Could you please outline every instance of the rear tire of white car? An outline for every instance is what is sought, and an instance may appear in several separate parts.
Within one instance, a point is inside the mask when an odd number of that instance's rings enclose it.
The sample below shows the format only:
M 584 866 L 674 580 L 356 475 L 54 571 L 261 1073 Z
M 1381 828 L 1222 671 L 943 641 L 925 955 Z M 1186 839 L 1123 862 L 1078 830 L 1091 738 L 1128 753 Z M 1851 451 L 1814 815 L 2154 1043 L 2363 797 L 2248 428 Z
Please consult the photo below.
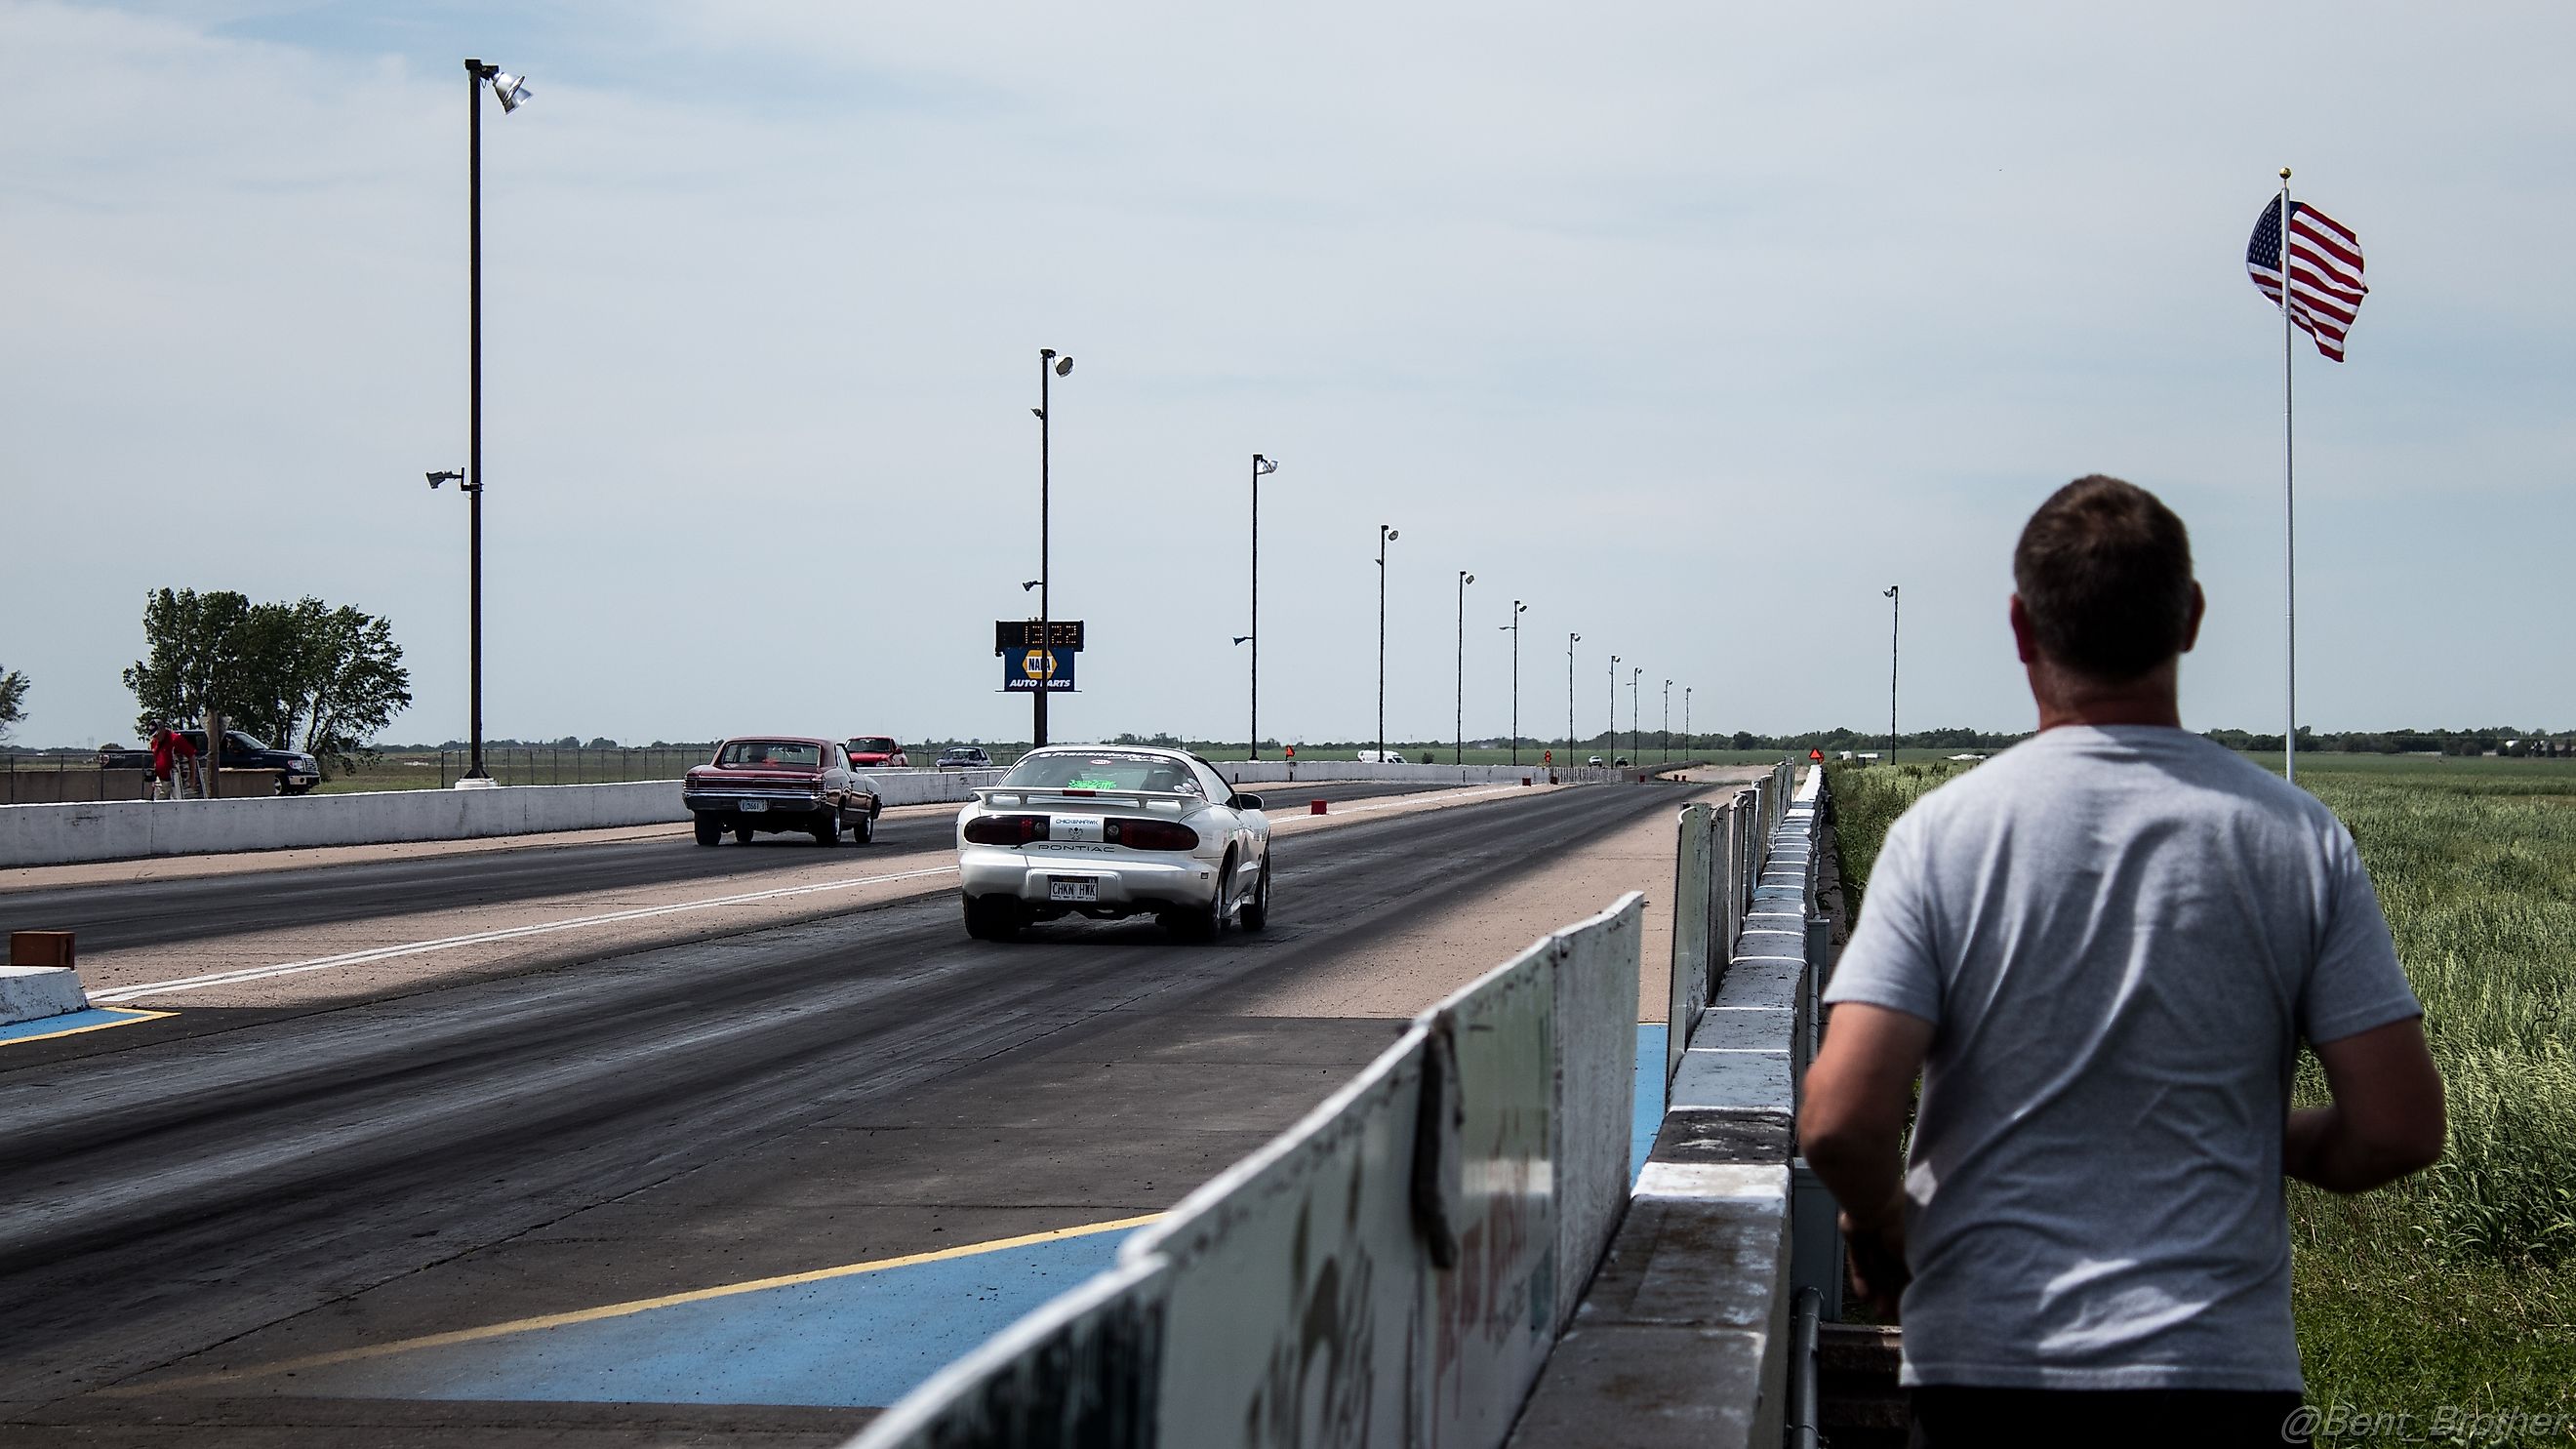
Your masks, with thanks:
M 1177 939 L 1194 942 L 1212 941 L 1221 933 L 1227 918 L 1227 900 L 1235 867 L 1235 856 L 1229 850 L 1218 873 L 1218 886 L 1205 906 L 1175 908 L 1158 915 L 1159 923 Z
M 973 939 L 991 941 L 1008 941 L 1016 936 L 1022 923 L 1017 901 L 1001 896 L 962 897 L 964 923 L 967 932 Z
M 1237 919 L 1245 932 L 1260 932 L 1266 929 L 1269 914 L 1271 887 L 1271 870 L 1269 859 L 1265 857 L 1254 896 L 1239 909 Z

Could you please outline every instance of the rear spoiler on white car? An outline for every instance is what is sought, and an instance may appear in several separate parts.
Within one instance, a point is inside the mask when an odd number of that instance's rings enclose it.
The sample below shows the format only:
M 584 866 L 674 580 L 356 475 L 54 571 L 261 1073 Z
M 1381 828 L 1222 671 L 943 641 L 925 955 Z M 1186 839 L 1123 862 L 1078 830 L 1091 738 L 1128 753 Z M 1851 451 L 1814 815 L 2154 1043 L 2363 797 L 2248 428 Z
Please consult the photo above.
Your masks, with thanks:
M 1205 796 L 1197 792 L 1120 789 L 1075 790 L 1063 787 L 995 786 L 971 787 L 980 804 L 991 807 L 1006 803 L 1023 808 L 1039 808 L 1052 804 L 1085 806 L 1108 802 L 1129 803 L 1141 808 L 1168 806 L 1176 809 L 1192 802 L 1207 804 Z

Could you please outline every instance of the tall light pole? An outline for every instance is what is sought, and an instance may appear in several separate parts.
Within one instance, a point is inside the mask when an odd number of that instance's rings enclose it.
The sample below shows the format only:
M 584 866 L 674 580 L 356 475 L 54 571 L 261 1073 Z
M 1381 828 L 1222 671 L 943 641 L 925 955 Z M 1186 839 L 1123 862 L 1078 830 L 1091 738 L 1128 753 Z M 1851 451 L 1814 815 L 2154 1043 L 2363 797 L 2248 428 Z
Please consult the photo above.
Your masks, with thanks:
M 1252 632 L 1237 642 L 1250 642 L 1249 723 L 1249 760 L 1259 760 L 1258 703 L 1258 549 L 1259 483 L 1262 476 L 1277 471 L 1278 463 L 1257 452 L 1251 455 L 1250 532 L 1250 625 Z
M 1691 703 L 1692 687 L 1685 685 L 1685 755 L 1694 753 L 1696 749 L 1696 738 L 1691 721 Z
M 1033 750 L 1049 744 L 1049 696 L 1056 671 L 1051 609 L 1051 377 L 1070 376 L 1074 360 L 1068 355 L 1060 357 L 1053 348 L 1040 348 L 1041 405 L 1032 410 L 1041 423 L 1041 572 L 1038 590 L 1041 608 L 1040 647 L 1044 663 L 1033 694 Z
M 1891 766 L 1895 765 L 1898 740 L 1897 689 L 1898 678 L 1897 669 L 1900 612 L 1901 607 L 1900 586 L 1891 584 L 1883 593 L 1891 602 L 1890 742 L 1888 761 Z
M 1387 544 L 1400 536 L 1399 530 L 1381 523 L 1377 559 L 1379 588 L 1378 596 L 1377 729 L 1377 763 L 1385 764 L 1386 754 L 1384 716 L 1386 616 Z
M 1641 740 L 1641 725 L 1639 705 L 1639 684 L 1643 671 L 1641 666 L 1632 666 L 1631 679 L 1632 706 L 1631 719 L 1632 748 L 1629 758 L 1633 764 L 1642 757 Z
M 1608 712 L 1606 732 L 1606 747 L 1615 758 L 1616 715 L 1615 702 L 1617 667 L 1622 661 L 1621 656 L 1613 654 L 1609 658 Z
M 1518 763 L 1518 721 L 1517 716 L 1519 687 L 1518 682 L 1518 650 L 1520 626 L 1519 616 L 1527 610 L 1527 604 L 1515 599 L 1510 623 L 1502 627 L 1512 634 L 1511 764 L 1516 768 Z
M 489 82 L 507 115 L 531 97 L 523 77 L 513 76 L 471 57 L 463 61 L 469 77 L 469 456 L 466 476 L 459 483 L 469 500 L 469 702 L 470 764 L 461 782 L 491 783 L 483 758 L 482 687 L 481 503 L 484 480 L 481 456 L 480 207 L 479 123 L 481 91 Z
M 1659 750 L 1659 763 L 1670 763 L 1669 709 L 1672 680 L 1666 679 L 1663 685 L 1663 694 Z
M 1581 639 L 1579 633 L 1569 632 L 1567 649 L 1568 657 L 1568 709 L 1566 742 L 1568 747 L 1567 768 L 1572 768 L 1575 749 L 1575 646 Z
M 1458 577 L 1457 650 L 1457 685 L 1454 723 L 1453 764 L 1463 764 L 1463 636 L 1464 588 L 1475 581 L 1475 575 L 1460 569 Z

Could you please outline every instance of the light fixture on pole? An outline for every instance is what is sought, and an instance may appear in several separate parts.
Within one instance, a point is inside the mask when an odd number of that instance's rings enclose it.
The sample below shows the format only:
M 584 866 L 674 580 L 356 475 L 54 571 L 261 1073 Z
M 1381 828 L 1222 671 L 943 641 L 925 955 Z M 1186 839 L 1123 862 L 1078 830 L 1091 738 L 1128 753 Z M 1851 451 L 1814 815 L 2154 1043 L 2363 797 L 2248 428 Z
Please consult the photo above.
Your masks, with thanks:
M 1051 597 L 1051 378 L 1068 376 L 1073 368 L 1073 359 L 1050 348 L 1040 348 L 1041 404 L 1033 411 L 1041 424 L 1041 571 L 1038 588 L 1041 609 L 1039 646 L 1045 653 L 1045 667 L 1033 693 L 1033 749 L 1049 744 L 1049 698 L 1057 672 L 1053 657 L 1056 641 L 1052 630 Z
M 1453 752 L 1453 763 L 1463 764 L 1463 636 L 1464 588 L 1475 582 L 1475 575 L 1461 569 L 1458 573 L 1457 610 L 1456 691 Z
M 1383 764 L 1386 758 L 1384 714 L 1385 688 L 1385 672 L 1387 544 L 1400 536 L 1397 529 L 1381 523 L 1377 558 L 1378 576 L 1377 725 L 1377 762 Z
M 1517 715 L 1518 701 L 1518 646 L 1520 627 L 1520 614 L 1526 612 L 1527 604 L 1515 599 L 1510 623 L 1500 627 L 1512 633 L 1512 648 L 1511 763 L 1516 768 L 1518 764 L 1517 752 L 1519 740 Z
M 1892 767 L 1896 762 L 1898 741 L 1897 689 L 1898 681 L 1897 669 L 1900 611 L 1901 607 L 1900 586 L 1891 584 L 1882 594 L 1891 601 L 1890 739 L 1888 762 Z
M 1568 708 L 1566 741 L 1568 757 L 1564 763 L 1569 769 L 1574 765 L 1575 743 L 1575 646 L 1581 639 L 1580 633 L 1568 632 Z
M 483 760 L 482 681 L 481 501 L 485 479 L 481 456 L 480 197 L 479 131 L 481 90 L 489 82 L 507 115 L 532 97 L 523 76 L 510 75 L 471 57 L 463 61 L 469 77 L 469 459 L 459 486 L 469 499 L 469 765 L 460 787 L 492 784 Z
M 1250 621 L 1251 633 L 1237 640 L 1239 644 L 1248 640 L 1252 643 L 1249 676 L 1249 760 L 1259 760 L 1258 703 L 1258 600 L 1259 483 L 1261 476 L 1277 471 L 1277 462 L 1257 452 L 1251 455 L 1250 526 Z

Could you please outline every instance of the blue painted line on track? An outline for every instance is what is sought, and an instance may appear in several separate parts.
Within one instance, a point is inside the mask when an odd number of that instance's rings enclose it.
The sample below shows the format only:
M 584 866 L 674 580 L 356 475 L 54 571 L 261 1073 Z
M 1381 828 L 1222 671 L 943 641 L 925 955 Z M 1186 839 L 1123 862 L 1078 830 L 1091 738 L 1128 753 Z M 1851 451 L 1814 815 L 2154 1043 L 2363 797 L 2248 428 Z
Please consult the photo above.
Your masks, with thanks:
M 1640 1023 L 1637 1028 L 1637 1051 L 1630 1162 L 1632 1190 L 1649 1156 L 1665 1110 L 1667 1085 L 1664 1072 L 1668 1038 L 1667 1026 L 1660 1023 Z
M 83 1010 L 0 1026 L 0 1044 L 124 1025 L 137 1021 L 155 1019 L 172 1013 L 137 1009 L 92 1007 Z
M 1032 1309 L 1110 1266 L 1125 1232 L 1105 1232 L 965 1257 L 664 1307 L 623 1317 L 549 1327 L 476 1342 L 432 1347 L 297 1372 L 293 1393 L 308 1395 L 440 1400 L 742 1404 L 850 1407 L 883 1407 Z

